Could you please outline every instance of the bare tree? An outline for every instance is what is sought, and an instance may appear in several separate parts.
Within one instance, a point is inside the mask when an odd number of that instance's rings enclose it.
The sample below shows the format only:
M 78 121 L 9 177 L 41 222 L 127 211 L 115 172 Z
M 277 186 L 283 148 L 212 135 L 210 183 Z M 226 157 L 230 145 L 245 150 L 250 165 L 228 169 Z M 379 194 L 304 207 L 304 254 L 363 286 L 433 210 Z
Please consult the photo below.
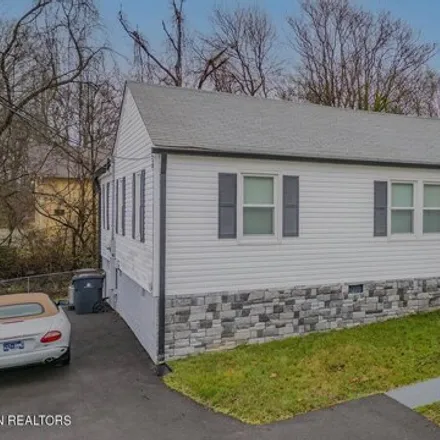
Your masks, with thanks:
M 123 28 L 134 44 L 135 58 L 138 75 L 138 80 L 181 87 L 190 86 L 201 89 L 212 74 L 226 62 L 225 56 L 226 48 L 222 47 L 206 57 L 206 52 L 200 53 L 188 35 L 184 13 L 185 0 L 171 0 L 171 28 L 166 22 L 162 20 L 162 28 L 165 35 L 165 41 L 167 49 L 165 53 L 159 53 L 152 48 L 147 37 L 129 23 L 122 11 L 119 12 L 119 20 Z
M 98 225 L 97 220 L 97 192 L 94 183 L 94 176 L 99 167 L 103 165 L 110 154 L 116 133 L 121 97 L 121 90 L 115 78 L 118 74 L 108 68 L 108 61 L 103 55 L 94 59 L 76 81 L 61 89 L 54 91 L 48 99 L 41 103 L 41 114 L 46 124 L 54 128 L 62 137 L 48 133 L 47 148 L 49 152 L 41 167 L 39 160 L 34 164 L 33 175 L 36 182 L 34 194 L 37 212 L 48 220 L 48 224 L 56 225 L 59 229 L 65 231 L 69 243 L 73 261 L 78 261 L 79 254 L 89 258 L 98 255 L 97 248 Z M 49 179 L 54 172 L 60 172 L 64 182 L 60 186 L 60 179 Z M 75 140 L 75 145 L 67 145 L 60 149 L 60 141 Z M 41 152 L 42 148 L 37 145 L 37 151 Z
M 41 106 L 55 93 L 77 80 L 94 59 L 101 54 L 105 46 L 96 40 L 91 44 L 91 35 L 96 36 L 95 31 L 98 25 L 98 14 L 92 0 L 36 0 L 18 19 L 0 22 L 0 189 L 0 206 L 7 207 L 15 205 L 8 198 L 17 198 L 19 193 L 28 193 L 29 179 L 29 146 L 41 143 L 52 143 L 68 152 L 72 146 L 70 142 L 63 139 L 41 121 Z M 26 141 L 20 141 L 20 129 L 26 136 Z M 15 226 L 20 227 L 19 221 Z
M 96 191 L 93 182 L 93 175 L 110 151 L 115 133 L 120 99 L 120 84 L 116 81 L 114 71 L 108 71 L 109 61 L 106 57 L 107 51 L 99 36 L 99 16 L 92 0 L 38 0 L 17 20 L 0 22 L 0 206 L 7 208 L 6 225 L 10 231 L 7 240 L 17 228 L 23 233 L 30 232 L 22 230 L 28 216 L 36 210 L 59 226 L 69 238 L 69 248 L 74 255 L 94 256 L 96 251 L 97 221 Z M 69 186 L 52 188 L 36 186 L 44 173 L 44 166 L 60 155 L 71 165 Z M 65 215 L 60 215 L 52 209 L 54 203 L 64 207 Z M 51 203 L 41 203 L 42 199 Z
M 432 118 L 436 118 L 440 117 L 440 110 L 439 106 L 440 102 L 440 77 L 438 73 L 431 69 L 427 69 L 414 78 L 411 87 L 406 87 L 402 99 L 404 107 L 404 113 L 413 114 L 419 116 L 427 116 Z
M 1 35 L 0 54 L 0 94 L 3 110 L 0 121 L 0 136 L 5 132 L 14 117 L 42 94 L 51 89 L 57 89 L 75 80 L 103 48 L 99 46 L 95 48 L 91 46 L 85 47 L 83 43 L 91 31 L 92 21 L 96 20 L 97 12 L 93 5 L 92 0 L 38 0 L 17 20 L 4 24 Z
M 227 48 L 226 54 L 226 62 L 214 72 L 211 79 L 216 90 L 245 94 L 253 96 L 258 95 L 267 97 L 274 88 L 277 81 L 281 74 L 281 64 L 277 57 L 275 45 L 277 41 L 276 31 L 268 14 L 257 6 L 250 7 L 238 7 L 233 10 L 215 9 L 211 19 L 213 32 L 204 38 L 206 45 L 214 52 Z
M 407 112 L 405 100 L 413 86 L 426 68 L 427 63 L 435 52 L 434 44 L 420 42 L 420 36 L 402 21 L 393 19 L 389 13 L 383 12 L 376 15 L 352 4 L 347 0 L 303 0 L 301 4 L 302 16 L 298 18 L 289 17 L 288 22 L 293 33 L 293 46 L 299 56 L 299 66 L 295 75 L 293 89 L 299 97 L 317 103 L 332 106 L 353 108 L 367 110 L 393 112 Z

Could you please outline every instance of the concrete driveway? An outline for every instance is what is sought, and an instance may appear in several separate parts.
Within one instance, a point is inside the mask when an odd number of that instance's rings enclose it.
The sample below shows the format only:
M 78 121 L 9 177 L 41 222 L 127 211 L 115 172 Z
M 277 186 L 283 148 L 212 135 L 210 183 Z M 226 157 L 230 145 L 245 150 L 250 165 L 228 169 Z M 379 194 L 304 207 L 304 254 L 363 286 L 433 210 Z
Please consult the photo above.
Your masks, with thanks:
M 5 440 L 24 440 L 30 438 L 37 440 L 108 440 L 167 439 L 171 440 L 220 439 L 259 439 L 332 440 L 346 439 L 373 440 L 432 440 L 440 438 L 440 430 L 420 416 L 385 396 L 376 396 L 351 402 L 326 410 L 310 413 L 285 422 L 259 427 L 248 426 L 229 418 L 209 411 L 167 388 L 154 374 L 151 362 L 124 322 L 113 313 L 96 315 L 71 316 L 74 331 L 73 338 L 73 357 L 71 366 L 59 369 L 45 368 L 35 368 L 0 373 L 0 415 L 71 415 L 72 425 L 68 427 L 0 427 L 0 439 Z

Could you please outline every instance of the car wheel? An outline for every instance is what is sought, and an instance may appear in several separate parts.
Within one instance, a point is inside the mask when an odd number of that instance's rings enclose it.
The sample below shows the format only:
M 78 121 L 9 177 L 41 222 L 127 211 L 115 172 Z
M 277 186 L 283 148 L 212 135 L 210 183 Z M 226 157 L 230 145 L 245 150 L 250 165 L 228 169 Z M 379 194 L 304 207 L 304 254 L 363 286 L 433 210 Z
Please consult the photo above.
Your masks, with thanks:
M 67 351 L 56 361 L 54 362 L 54 366 L 59 367 L 66 366 L 70 364 L 71 355 L 70 350 L 70 346 Z

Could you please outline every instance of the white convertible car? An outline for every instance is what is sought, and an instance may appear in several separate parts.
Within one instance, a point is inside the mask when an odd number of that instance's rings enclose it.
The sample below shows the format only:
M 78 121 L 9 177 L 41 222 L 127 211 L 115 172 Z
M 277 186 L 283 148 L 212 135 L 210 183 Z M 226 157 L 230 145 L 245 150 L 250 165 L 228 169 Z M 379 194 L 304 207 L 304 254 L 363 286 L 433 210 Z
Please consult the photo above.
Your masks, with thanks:
M 66 365 L 70 363 L 70 347 L 71 325 L 65 312 L 52 301 L 46 294 L 38 293 L 30 293 L 28 294 L 20 294 L 0 295 L 0 369 L 10 368 L 36 364 L 43 364 Z

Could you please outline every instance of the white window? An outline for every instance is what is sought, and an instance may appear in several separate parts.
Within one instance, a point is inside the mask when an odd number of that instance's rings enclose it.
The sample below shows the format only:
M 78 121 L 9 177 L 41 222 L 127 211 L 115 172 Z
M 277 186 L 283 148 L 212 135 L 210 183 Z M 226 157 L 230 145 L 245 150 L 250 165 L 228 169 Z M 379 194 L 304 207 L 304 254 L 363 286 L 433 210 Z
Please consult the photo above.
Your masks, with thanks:
M 410 234 L 414 233 L 414 183 L 392 183 L 391 188 L 391 234 Z
M 423 210 L 423 233 L 440 233 L 440 184 L 424 184 L 424 194 L 423 201 L 424 199 Z
M 245 175 L 243 178 L 243 236 L 266 235 L 275 235 L 275 185 L 273 176 L 263 176 Z

